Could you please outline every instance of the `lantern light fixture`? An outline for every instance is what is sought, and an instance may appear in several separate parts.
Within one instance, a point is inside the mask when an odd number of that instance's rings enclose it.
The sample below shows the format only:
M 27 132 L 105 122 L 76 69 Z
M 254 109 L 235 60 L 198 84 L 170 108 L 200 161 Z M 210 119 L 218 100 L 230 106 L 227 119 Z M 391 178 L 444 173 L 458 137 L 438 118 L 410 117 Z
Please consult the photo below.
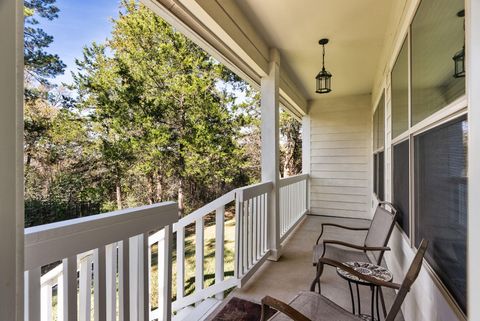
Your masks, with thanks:
M 331 82 L 332 74 L 325 69 L 325 46 L 329 41 L 329 39 L 324 38 L 320 40 L 319 41 L 320 46 L 321 44 L 323 50 L 322 61 L 322 70 L 317 74 L 316 79 L 316 93 L 323 94 L 329 93 L 331 90 Z
M 462 49 L 455 54 L 452 58 L 454 62 L 454 73 L 453 77 L 456 78 L 460 78 L 465 77 L 465 44 L 464 44 Z M 464 18 L 465 14 L 465 12 L 466 11 L 462 10 L 457 13 L 457 17 Z

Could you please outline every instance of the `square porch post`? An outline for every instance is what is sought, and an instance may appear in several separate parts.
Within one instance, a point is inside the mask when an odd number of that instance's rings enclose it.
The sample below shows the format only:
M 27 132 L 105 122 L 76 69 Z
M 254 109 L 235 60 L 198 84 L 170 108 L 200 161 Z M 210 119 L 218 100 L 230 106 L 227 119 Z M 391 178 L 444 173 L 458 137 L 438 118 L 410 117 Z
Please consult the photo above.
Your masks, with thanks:
M 2 259 L 0 263 L 0 320 L 23 320 L 23 281 L 24 277 L 23 244 L 24 233 L 23 206 L 23 71 L 23 1 L 9 0 L 0 1 L 0 104 L 1 108 L 0 127 L 0 252 Z
M 267 228 L 268 246 L 271 251 L 270 259 L 277 260 L 280 256 L 280 236 L 279 213 L 279 182 L 280 178 L 279 171 L 279 93 L 280 71 L 280 55 L 277 49 L 273 48 L 270 51 L 270 58 L 268 74 L 261 78 L 261 162 L 262 182 L 273 182 L 273 187 L 267 208 L 268 223 Z

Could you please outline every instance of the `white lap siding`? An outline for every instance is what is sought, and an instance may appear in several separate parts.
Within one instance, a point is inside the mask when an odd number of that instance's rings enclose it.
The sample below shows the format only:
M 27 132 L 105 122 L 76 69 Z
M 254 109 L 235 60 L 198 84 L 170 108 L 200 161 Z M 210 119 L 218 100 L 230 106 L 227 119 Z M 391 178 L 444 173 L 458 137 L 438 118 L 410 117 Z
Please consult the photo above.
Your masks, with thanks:
M 312 101 L 310 108 L 310 157 L 311 191 L 310 200 L 311 214 L 361 218 L 370 218 L 371 180 L 372 167 L 371 138 L 371 95 L 358 95 L 338 98 L 330 98 Z

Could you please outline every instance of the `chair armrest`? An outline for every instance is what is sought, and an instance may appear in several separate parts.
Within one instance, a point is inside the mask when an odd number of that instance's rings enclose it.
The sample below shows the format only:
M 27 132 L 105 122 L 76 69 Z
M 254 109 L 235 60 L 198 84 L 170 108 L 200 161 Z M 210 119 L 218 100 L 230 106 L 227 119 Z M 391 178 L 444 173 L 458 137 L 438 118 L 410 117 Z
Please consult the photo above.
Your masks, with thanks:
M 345 264 L 331 259 L 324 258 L 319 259 L 319 263 L 329 265 L 334 267 L 339 268 L 353 275 L 362 280 L 373 284 L 378 286 L 382 286 L 399 290 L 401 285 L 396 283 L 390 282 L 386 282 L 371 276 L 362 274 L 363 273 L 358 272 L 351 267 Z M 317 273 L 317 275 L 312 283 L 313 290 L 315 285 L 318 278 L 320 277 L 321 273 Z
M 260 321 L 266 321 L 266 307 L 268 306 L 273 308 L 278 311 L 283 313 L 295 321 L 313 321 L 307 317 L 297 310 L 285 303 L 279 300 L 269 296 L 265 296 L 261 301 L 262 307 L 262 312 Z
M 325 245 L 328 244 L 334 244 L 351 248 L 364 251 L 387 251 L 392 250 L 388 247 L 371 247 L 362 245 L 358 245 L 341 241 L 335 240 L 325 240 L 323 241 L 324 247 L 324 251 L 323 255 L 325 252 Z
M 326 226 L 330 226 L 344 229 L 356 231 L 368 231 L 369 229 L 369 227 L 353 227 L 347 226 L 331 223 L 322 223 L 321 226 L 321 232 L 318 238 L 317 239 L 316 244 L 318 244 L 323 234 L 325 229 L 323 228 Z

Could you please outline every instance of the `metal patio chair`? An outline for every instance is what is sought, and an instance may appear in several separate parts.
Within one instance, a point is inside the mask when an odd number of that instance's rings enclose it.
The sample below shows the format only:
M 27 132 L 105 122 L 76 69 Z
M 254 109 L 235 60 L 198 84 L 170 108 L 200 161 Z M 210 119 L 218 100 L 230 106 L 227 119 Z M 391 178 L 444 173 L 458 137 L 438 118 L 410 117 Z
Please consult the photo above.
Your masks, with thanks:
M 310 292 L 301 292 L 288 304 L 266 295 L 262 300 L 262 312 L 261 321 L 266 321 L 266 315 L 267 307 L 271 307 L 279 311 L 268 320 L 270 321 L 285 321 L 289 320 L 300 321 L 360 321 L 364 320 L 359 316 L 353 314 L 341 307 L 322 295 L 313 291 L 315 286 L 320 275 L 317 274 L 316 278 L 313 280 Z M 350 267 L 340 262 L 325 258 L 320 259 L 321 263 L 342 269 L 355 276 L 378 287 L 387 287 L 398 291 L 387 315 L 385 321 L 394 321 L 406 296 L 419 273 L 422 265 L 422 261 L 429 242 L 423 239 L 402 283 L 398 284 L 391 282 L 385 282 L 373 277 L 361 274 Z
M 391 203 L 382 201 L 378 204 L 372 220 L 369 227 L 359 227 L 347 226 L 331 223 L 323 223 L 321 226 L 321 232 L 313 248 L 313 265 L 317 267 L 317 272 L 323 272 L 323 266 L 317 263 L 320 258 L 329 258 L 337 261 L 344 262 L 351 261 L 370 262 L 381 266 L 384 252 L 390 250 L 387 245 L 395 224 L 397 211 Z M 327 226 L 348 230 L 357 231 L 368 231 L 365 238 L 363 245 L 349 243 L 339 240 L 326 240 L 320 241 Z

